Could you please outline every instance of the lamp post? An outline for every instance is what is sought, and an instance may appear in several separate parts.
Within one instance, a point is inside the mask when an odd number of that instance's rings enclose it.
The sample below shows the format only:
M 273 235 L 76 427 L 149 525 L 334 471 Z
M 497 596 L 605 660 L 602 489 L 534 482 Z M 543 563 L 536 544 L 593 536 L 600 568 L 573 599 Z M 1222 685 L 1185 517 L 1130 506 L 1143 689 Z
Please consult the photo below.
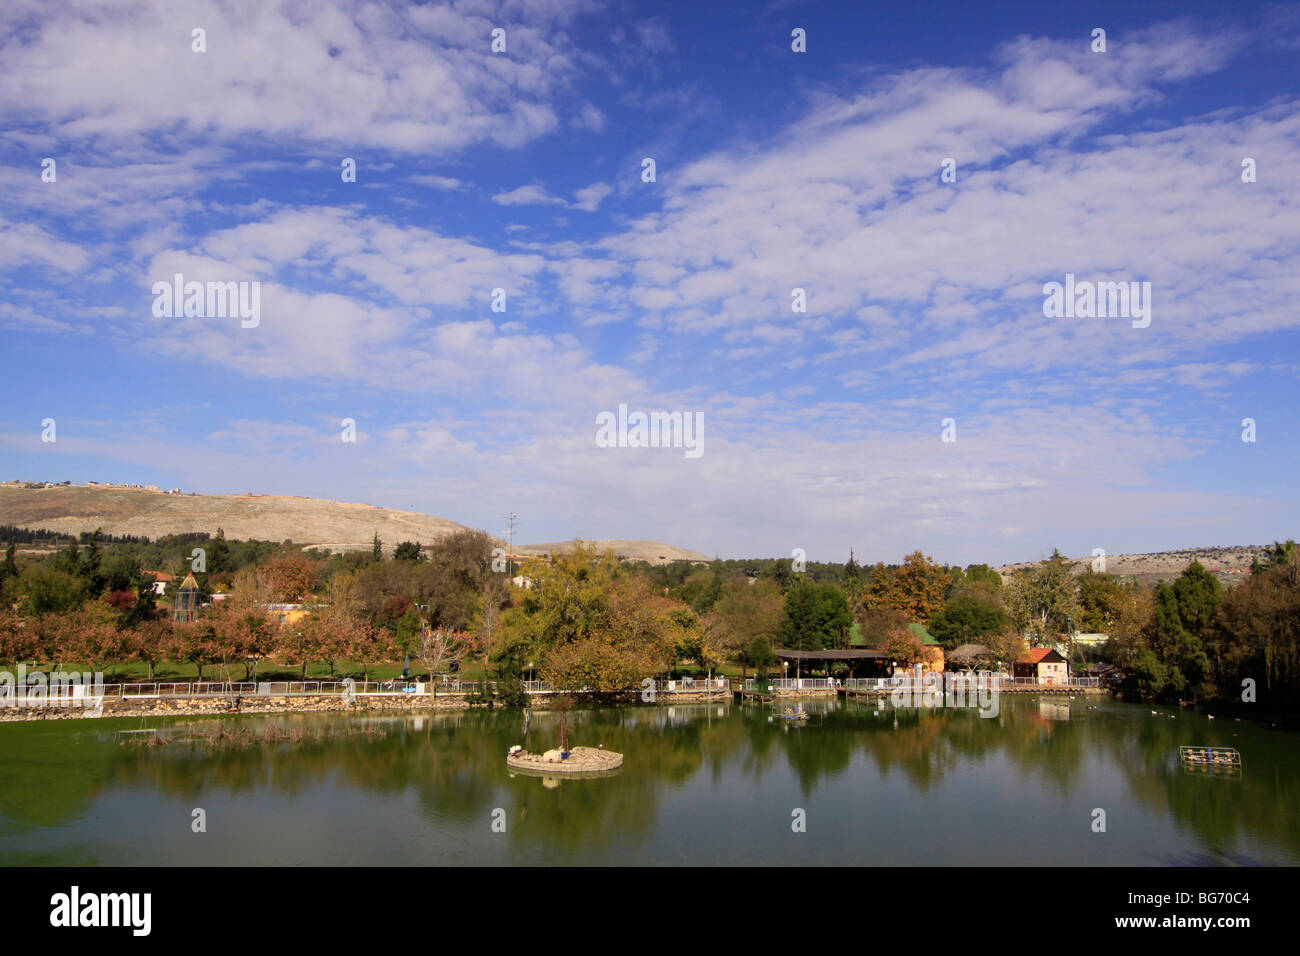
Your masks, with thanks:
M 1068 641 L 1067 647 L 1068 651 L 1067 668 L 1066 675 L 1067 685 L 1070 681 L 1070 670 L 1073 664 L 1074 642 L 1074 636 L 1075 632 L 1072 615 L 1067 615 Z

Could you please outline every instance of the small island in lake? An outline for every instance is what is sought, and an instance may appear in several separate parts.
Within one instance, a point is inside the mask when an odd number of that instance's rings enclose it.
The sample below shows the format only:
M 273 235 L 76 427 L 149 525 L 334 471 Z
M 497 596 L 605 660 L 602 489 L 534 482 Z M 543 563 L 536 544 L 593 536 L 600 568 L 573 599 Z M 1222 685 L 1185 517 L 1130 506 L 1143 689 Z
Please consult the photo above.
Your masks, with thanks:
M 558 774 L 570 777 L 596 775 L 618 770 L 623 765 L 623 754 L 605 750 L 602 745 L 596 748 L 577 746 L 570 748 L 568 740 L 568 728 L 567 711 L 573 705 L 568 701 L 559 705 L 561 713 L 557 747 L 540 754 L 534 754 L 517 745 L 510 748 L 507 754 L 507 763 L 510 769 L 537 774 L 550 778 Z M 525 735 L 531 722 L 531 711 L 525 711 Z
M 558 749 L 549 750 L 542 754 L 536 754 L 523 750 L 508 754 L 507 763 L 512 769 L 526 771 L 541 772 L 548 776 L 564 774 L 583 774 L 605 772 L 620 769 L 623 763 L 623 754 L 598 748 L 578 746 L 567 752 L 567 756 Z

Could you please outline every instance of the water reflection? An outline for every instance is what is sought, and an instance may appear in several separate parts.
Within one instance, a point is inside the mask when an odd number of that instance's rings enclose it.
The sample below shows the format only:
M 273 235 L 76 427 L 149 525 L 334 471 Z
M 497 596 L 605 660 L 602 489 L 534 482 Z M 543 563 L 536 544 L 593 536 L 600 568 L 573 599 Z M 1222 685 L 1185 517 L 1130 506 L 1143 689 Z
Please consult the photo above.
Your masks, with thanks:
M 665 833 L 690 832 L 690 839 L 754 862 L 755 848 L 738 849 L 737 836 L 782 799 L 851 809 L 869 798 L 887 804 L 891 829 L 904 837 L 933 824 L 915 801 L 961 801 L 974 839 L 1000 845 L 978 829 L 1000 826 L 1008 799 L 1066 829 L 1075 825 L 1076 806 L 1105 791 L 1110 815 L 1122 819 L 1125 806 L 1173 824 L 1161 843 L 1141 846 L 1146 860 L 1300 862 L 1300 773 L 1294 735 L 1253 725 L 1145 709 L 1094 698 L 1003 698 L 995 718 L 952 707 L 900 708 L 867 699 L 804 701 L 808 721 L 775 720 L 772 708 L 714 703 L 569 711 L 570 742 L 616 750 L 627 755 L 622 774 L 584 781 L 511 775 L 505 764 L 506 750 L 517 743 L 534 750 L 555 746 L 561 714 L 534 710 L 526 737 L 520 711 L 459 711 L 428 715 L 343 718 L 325 715 L 208 719 L 297 728 L 301 741 L 218 748 L 182 741 L 157 747 L 123 746 L 115 732 L 139 727 L 139 721 L 66 721 L 0 725 L 0 862 L 56 862 L 33 849 L 35 836 L 72 830 L 102 802 L 131 793 L 153 793 L 196 807 L 216 793 L 257 805 L 262 813 L 334 812 L 330 801 L 344 793 L 351 813 L 384 820 L 409 800 L 421 826 L 477 841 L 492 807 L 505 809 L 510 849 L 562 862 L 598 858 L 603 849 L 635 853 L 660 846 Z M 1236 747 L 1244 756 L 1245 772 L 1231 781 L 1184 774 L 1176 750 L 1187 744 Z M 383 735 L 338 732 L 359 726 L 377 727 Z M 832 832 L 823 837 L 830 849 L 845 853 Z M 57 860 L 67 860 L 85 849 L 69 846 Z

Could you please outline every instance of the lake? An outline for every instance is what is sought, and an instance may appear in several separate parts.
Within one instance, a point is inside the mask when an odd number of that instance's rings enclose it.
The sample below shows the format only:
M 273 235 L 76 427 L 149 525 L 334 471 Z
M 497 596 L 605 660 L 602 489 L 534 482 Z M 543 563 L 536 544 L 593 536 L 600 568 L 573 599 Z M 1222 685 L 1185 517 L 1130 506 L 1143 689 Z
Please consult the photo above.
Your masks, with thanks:
M 0 863 L 66 865 L 554 865 L 558 864 L 1241 865 L 1300 864 L 1300 736 L 1248 722 L 1088 697 L 1004 695 L 998 716 L 986 719 L 965 708 L 897 709 L 865 700 L 812 702 L 812 719 L 793 725 L 760 706 L 729 704 L 589 708 L 568 713 L 570 743 L 622 751 L 626 765 L 613 777 L 562 781 L 510 774 L 504 756 L 513 743 L 539 751 L 555 745 L 560 714 L 534 711 L 527 742 L 520 710 L 462 711 L 420 716 L 255 716 L 196 719 L 59 720 L 0 724 Z M 1188 772 L 1178 762 L 1179 745 L 1233 746 L 1242 754 L 1244 771 L 1226 778 Z M 194 740 L 218 726 L 232 737 L 224 742 Z M 206 833 L 191 830 L 194 808 L 206 814 Z M 170 739 L 126 732 L 161 727 Z M 1105 832 L 1093 832 L 1097 808 L 1105 812 Z

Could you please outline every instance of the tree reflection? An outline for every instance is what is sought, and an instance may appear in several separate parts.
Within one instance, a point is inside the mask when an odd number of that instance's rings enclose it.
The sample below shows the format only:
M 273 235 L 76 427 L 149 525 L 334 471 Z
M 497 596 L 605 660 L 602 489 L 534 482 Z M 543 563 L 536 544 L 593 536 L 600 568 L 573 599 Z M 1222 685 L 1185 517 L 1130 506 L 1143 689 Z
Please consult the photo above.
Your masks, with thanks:
M 623 752 L 624 771 L 606 778 L 556 781 L 509 773 L 505 751 L 516 742 L 537 750 L 554 745 L 560 714 L 535 710 L 526 741 L 519 712 L 475 710 L 389 717 L 316 715 L 225 717 L 191 722 L 211 727 L 212 720 L 293 728 L 302 733 L 301 741 L 218 747 L 183 740 L 155 747 L 123 745 L 115 732 L 139 727 L 138 721 L 60 721 L 0 724 L 0 858 L 7 862 L 48 862 L 27 852 L 6 851 L 3 838 L 66 824 L 90 812 L 102 794 L 145 787 L 199 805 L 203 794 L 276 794 L 291 805 L 326 787 L 344 791 L 364 811 L 367 797 L 413 795 L 421 818 L 433 827 L 484 828 L 492 807 L 505 808 L 512 851 L 566 861 L 585 851 L 640 847 L 657 831 L 665 802 L 690 789 L 691 799 L 728 801 L 740 793 L 764 793 L 788 774 L 807 800 L 824 788 L 856 791 L 898 776 L 918 795 L 937 790 L 959 775 L 996 773 L 1045 785 L 1066 803 L 1096 791 L 1102 781 L 1119 782 L 1141 805 L 1190 832 L 1212 860 L 1238 860 L 1243 836 L 1281 847 L 1294 858 L 1300 850 L 1300 767 L 1294 735 L 1240 722 L 1210 722 L 1190 712 L 1161 712 L 1099 698 L 1057 699 L 1045 708 L 1039 699 L 1002 697 L 999 715 L 985 720 L 973 708 L 894 708 L 863 699 L 812 705 L 809 721 L 782 721 L 768 708 L 725 704 L 582 709 L 569 712 L 571 742 Z M 1176 760 L 1179 745 L 1235 746 L 1244 756 L 1245 772 L 1235 780 L 1187 775 Z M 379 736 L 356 733 L 357 727 L 377 727 Z M 897 827 L 920 825 L 901 818 Z

